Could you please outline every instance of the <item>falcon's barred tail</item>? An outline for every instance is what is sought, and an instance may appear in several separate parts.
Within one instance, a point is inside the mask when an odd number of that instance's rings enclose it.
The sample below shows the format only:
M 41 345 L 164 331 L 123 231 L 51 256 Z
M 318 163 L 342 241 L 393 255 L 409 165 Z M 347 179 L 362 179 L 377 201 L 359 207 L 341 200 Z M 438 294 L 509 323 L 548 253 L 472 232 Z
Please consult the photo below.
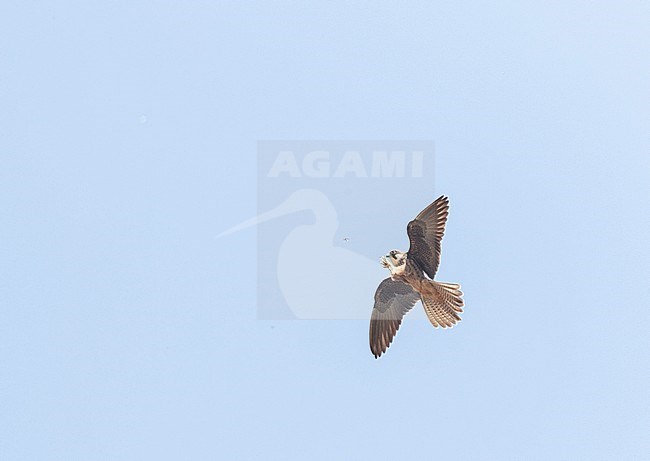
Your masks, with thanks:
M 429 281 L 431 289 L 421 295 L 421 299 L 426 313 L 430 321 L 435 328 L 440 327 L 444 328 L 451 327 L 461 320 L 459 313 L 463 312 L 462 306 L 465 304 L 462 298 L 463 293 L 460 290 L 461 286 L 458 284 L 439 282 L 431 280 Z

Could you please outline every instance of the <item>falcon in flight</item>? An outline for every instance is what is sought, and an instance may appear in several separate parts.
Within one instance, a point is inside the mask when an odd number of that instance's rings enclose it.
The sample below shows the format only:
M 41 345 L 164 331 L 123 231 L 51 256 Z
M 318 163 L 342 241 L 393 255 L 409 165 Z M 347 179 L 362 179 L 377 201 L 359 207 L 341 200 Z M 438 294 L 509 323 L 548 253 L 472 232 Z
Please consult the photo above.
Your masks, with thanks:
M 449 202 L 447 197 L 441 196 L 419 213 L 415 219 L 408 223 L 407 229 L 410 245 L 408 252 L 404 253 L 398 250 L 393 250 L 381 258 L 381 264 L 390 271 L 390 277 L 383 280 L 377 289 L 374 297 L 375 301 L 371 317 L 369 334 L 370 348 L 376 359 L 385 353 L 397 332 L 404 316 L 417 302 L 421 300 L 428 318 L 434 327 L 450 328 L 461 320 L 459 314 L 463 312 L 462 308 L 464 304 L 459 284 L 446 283 L 433 280 L 439 265 L 441 249 L 441 243 L 448 214 Z

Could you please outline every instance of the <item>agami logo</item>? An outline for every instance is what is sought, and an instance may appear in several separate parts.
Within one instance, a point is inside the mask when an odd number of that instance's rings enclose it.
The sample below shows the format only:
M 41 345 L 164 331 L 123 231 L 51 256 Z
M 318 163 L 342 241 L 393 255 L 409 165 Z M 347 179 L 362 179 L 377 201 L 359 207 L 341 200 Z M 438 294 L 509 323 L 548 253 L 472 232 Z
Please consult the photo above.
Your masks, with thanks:
M 284 176 L 295 178 L 305 177 L 314 178 L 343 178 L 349 176 L 357 178 L 382 178 L 405 177 L 407 173 L 411 177 L 422 177 L 423 169 L 424 151 L 407 152 L 403 151 L 371 151 L 365 160 L 360 151 L 345 151 L 338 156 L 329 151 L 321 150 L 306 152 L 300 162 L 296 155 L 295 151 L 279 151 L 275 160 L 266 177 L 273 178 Z
M 391 191 L 398 188 L 427 200 L 435 194 L 433 183 L 433 141 L 263 141 L 258 144 L 258 214 L 226 231 L 222 235 L 254 227 L 257 231 L 257 279 L 258 319 L 368 319 L 372 310 L 374 292 L 378 284 L 386 275 L 379 259 L 395 242 L 386 231 L 389 222 L 394 222 L 395 235 L 405 236 L 403 225 L 419 211 L 420 201 L 411 211 L 402 204 L 394 204 L 395 196 Z

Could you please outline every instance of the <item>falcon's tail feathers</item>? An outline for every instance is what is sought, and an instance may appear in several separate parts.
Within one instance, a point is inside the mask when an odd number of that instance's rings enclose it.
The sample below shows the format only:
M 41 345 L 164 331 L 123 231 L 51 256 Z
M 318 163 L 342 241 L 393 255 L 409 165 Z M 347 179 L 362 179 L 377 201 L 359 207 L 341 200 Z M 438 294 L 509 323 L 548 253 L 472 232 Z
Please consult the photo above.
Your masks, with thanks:
M 459 314 L 463 312 L 462 308 L 464 304 L 462 297 L 463 293 L 460 290 L 461 286 L 458 284 L 439 282 L 430 280 L 431 288 L 426 294 L 421 294 L 421 300 L 428 318 L 434 327 L 440 327 L 444 328 L 451 327 L 461 320 Z

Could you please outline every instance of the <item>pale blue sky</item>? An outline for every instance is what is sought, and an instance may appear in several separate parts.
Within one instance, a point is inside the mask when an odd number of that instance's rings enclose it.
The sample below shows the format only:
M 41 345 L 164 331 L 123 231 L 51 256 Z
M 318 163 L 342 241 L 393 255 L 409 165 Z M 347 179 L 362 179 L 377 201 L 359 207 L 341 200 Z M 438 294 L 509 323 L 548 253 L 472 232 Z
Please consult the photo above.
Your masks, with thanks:
M 2 2 L 0 9 L 0 454 L 1 460 L 261 459 L 650 460 L 650 315 L 650 275 L 649 6 L 644 1 L 444 2 L 242 2 L 212 1 L 74 2 Z M 386 357 L 374 361 L 367 347 L 366 321 L 256 321 L 255 231 L 251 229 L 218 241 L 214 235 L 256 213 L 256 141 L 262 139 L 430 139 L 436 141 L 436 193 L 449 195 L 452 208 L 439 276 L 463 284 L 467 306 L 463 323 L 452 331 L 437 331 L 424 322 L 406 322 Z M 368 232 L 366 238 L 381 245 L 405 220 Z M 434 197 L 412 198 L 407 191 L 389 190 L 393 200 L 427 203 Z

